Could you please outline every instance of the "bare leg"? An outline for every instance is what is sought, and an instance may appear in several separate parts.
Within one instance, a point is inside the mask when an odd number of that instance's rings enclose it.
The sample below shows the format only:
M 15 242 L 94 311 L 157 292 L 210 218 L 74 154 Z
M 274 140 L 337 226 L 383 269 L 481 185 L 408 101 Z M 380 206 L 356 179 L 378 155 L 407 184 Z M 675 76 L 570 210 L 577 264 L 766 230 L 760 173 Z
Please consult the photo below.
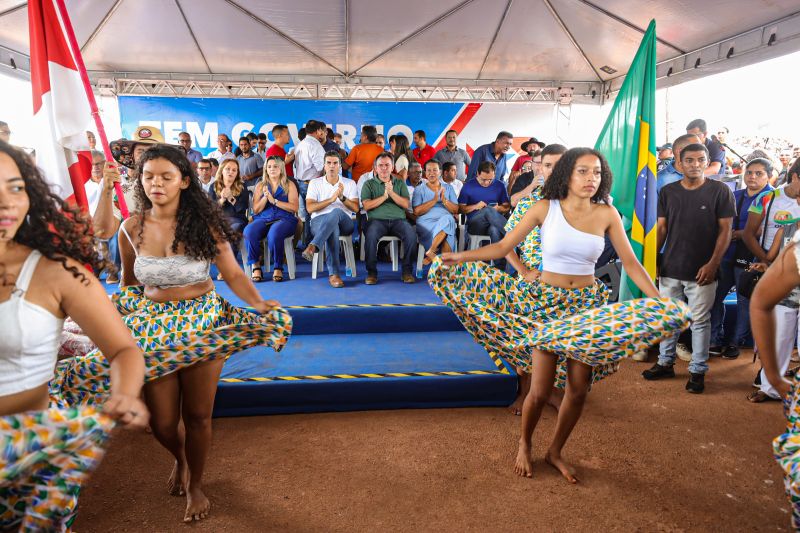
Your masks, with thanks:
M 542 411 L 552 392 L 555 379 L 558 357 L 553 353 L 537 350 L 533 350 L 533 370 L 530 391 L 525 398 L 523 405 L 521 424 L 521 433 L 518 452 L 514 469 L 516 474 L 523 477 L 532 477 L 532 462 L 531 458 L 532 436 L 535 428 L 540 418 Z
M 588 392 L 592 374 L 592 370 L 590 366 L 572 359 L 567 359 L 567 384 L 566 393 L 559 414 L 552 444 L 546 454 L 545 460 L 559 471 L 571 483 L 578 483 L 574 469 L 562 459 L 562 450 L 581 415 Z
M 435 235 L 432 241 L 431 247 L 426 251 L 425 256 L 426 256 L 423 262 L 426 265 L 431 263 L 436 256 L 440 247 L 442 242 L 446 240 L 447 235 L 444 231 L 440 231 L 439 233 Z
M 518 368 L 515 369 L 518 377 L 518 393 L 516 399 L 508 408 L 510 413 L 516 416 L 520 416 L 522 413 L 522 406 L 525 398 L 530 390 L 531 384 L 531 374 L 525 372 Z
M 196 364 L 179 372 L 183 397 L 182 414 L 186 432 L 186 456 L 190 475 L 187 490 L 187 504 L 184 518 L 184 522 L 198 521 L 207 517 L 210 509 L 210 503 L 202 490 L 202 481 L 205 464 L 211 444 L 212 436 L 211 418 L 216 391 L 224 360 Z
M 144 398 L 151 415 L 150 424 L 153 434 L 159 443 L 167 449 L 175 458 L 175 463 L 168 482 L 168 490 L 171 495 L 180 496 L 184 495 L 188 480 L 188 471 L 184 447 L 185 436 L 180 427 L 180 383 L 177 373 L 173 373 L 151 382 L 144 384 Z

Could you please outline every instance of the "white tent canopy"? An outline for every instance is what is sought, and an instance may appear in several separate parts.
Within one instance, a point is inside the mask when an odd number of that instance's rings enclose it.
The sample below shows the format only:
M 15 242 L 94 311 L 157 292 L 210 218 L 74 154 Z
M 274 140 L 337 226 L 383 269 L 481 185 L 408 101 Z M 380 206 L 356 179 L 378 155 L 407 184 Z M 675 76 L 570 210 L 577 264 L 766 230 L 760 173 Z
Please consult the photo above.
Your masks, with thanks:
M 404 0 L 399 2 L 390 0 L 67 0 L 67 7 L 92 80 L 100 93 L 246 97 L 340 98 L 410 100 L 568 101 L 601 103 L 618 89 L 651 17 L 657 20 L 658 79 L 662 87 L 800 50 L 800 3 L 796 0 L 708 0 L 689 2 L 658 0 Z M 29 70 L 27 2 L 0 0 L 0 63 L 2 71 L 24 75 Z

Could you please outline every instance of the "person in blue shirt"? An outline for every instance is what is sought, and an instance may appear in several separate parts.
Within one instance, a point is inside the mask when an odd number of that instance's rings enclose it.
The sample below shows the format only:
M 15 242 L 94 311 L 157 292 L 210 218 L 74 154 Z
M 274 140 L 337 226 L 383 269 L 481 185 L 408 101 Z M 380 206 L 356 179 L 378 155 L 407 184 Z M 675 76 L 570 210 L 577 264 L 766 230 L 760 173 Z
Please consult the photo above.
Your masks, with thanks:
M 707 125 L 705 120 L 701 119 L 694 119 L 686 127 L 687 134 L 693 134 L 697 136 L 706 147 L 709 153 L 709 164 L 705 171 L 705 176 L 712 176 L 724 174 L 726 163 L 725 150 L 716 138 L 712 139 L 707 136 Z
M 731 244 L 725 254 L 721 263 L 715 299 L 711 312 L 711 341 L 709 351 L 709 355 L 719 355 L 727 359 L 733 359 L 739 356 L 739 347 L 743 345 L 750 333 L 749 299 L 737 293 L 737 310 L 735 332 L 723 332 L 725 313 L 724 300 L 733 286 L 738 287 L 741 274 L 747 269 L 754 258 L 742 239 L 742 232 L 747 222 L 749 206 L 763 193 L 772 189 L 769 183 L 773 168 L 769 160 L 758 158 L 749 162 L 744 173 L 745 188 L 735 191 L 736 214 L 733 220 Z M 726 342 L 726 337 L 730 338 L 730 342 Z
M 656 179 L 656 185 L 657 193 L 659 193 L 663 187 L 671 183 L 679 181 L 683 178 L 679 155 L 682 150 L 690 144 L 701 143 L 700 138 L 693 134 L 684 134 L 673 141 L 672 147 L 674 158 L 671 162 L 667 163 L 663 169 L 658 171 Z
M 510 200 L 505 186 L 500 179 L 495 179 L 496 165 L 491 161 L 484 161 L 478 165 L 476 178 L 465 182 L 459 195 L 458 200 L 460 213 L 467 215 L 467 232 L 472 235 L 488 235 L 492 244 L 498 242 L 505 236 L 506 217 L 510 210 Z M 505 270 L 505 260 L 495 261 L 495 266 L 501 270 Z
M 492 162 L 495 168 L 495 174 L 499 180 L 502 180 L 507 172 L 506 161 L 506 153 L 510 147 L 513 139 L 513 135 L 505 130 L 498 133 L 495 142 L 483 145 L 476 149 L 472 156 L 467 175 L 467 181 L 474 179 L 477 175 L 479 171 L 479 166 L 484 162 Z

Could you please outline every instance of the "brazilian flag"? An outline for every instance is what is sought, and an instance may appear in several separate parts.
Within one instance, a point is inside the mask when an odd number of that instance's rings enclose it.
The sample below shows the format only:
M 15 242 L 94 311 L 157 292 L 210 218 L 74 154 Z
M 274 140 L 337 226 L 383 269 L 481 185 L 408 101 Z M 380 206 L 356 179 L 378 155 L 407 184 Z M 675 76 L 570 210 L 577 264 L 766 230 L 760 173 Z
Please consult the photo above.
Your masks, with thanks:
M 653 19 L 649 25 L 595 146 L 608 159 L 614 178 L 611 193 L 615 206 L 622 216 L 634 253 L 654 280 L 656 275 L 657 238 L 656 233 L 657 211 L 656 174 L 657 163 L 655 139 L 656 39 L 656 23 Z M 640 297 L 642 294 L 632 281 L 623 273 L 619 301 Z

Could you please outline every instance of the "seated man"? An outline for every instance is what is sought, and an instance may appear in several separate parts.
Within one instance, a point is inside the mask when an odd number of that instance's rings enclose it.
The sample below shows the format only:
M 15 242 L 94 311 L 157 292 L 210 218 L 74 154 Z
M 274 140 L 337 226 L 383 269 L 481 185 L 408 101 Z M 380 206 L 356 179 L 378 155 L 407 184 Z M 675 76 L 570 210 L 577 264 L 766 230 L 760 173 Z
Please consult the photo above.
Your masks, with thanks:
M 467 215 L 467 230 L 470 235 L 488 235 L 492 243 L 500 241 L 505 235 L 506 214 L 510 211 L 510 202 L 506 188 L 500 180 L 495 180 L 495 164 L 490 161 L 482 161 L 478 167 L 476 178 L 468 181 L 464 184 L 458 199 L 460 212 Z M 499 269 L 504 270 L 505 266 L 505 260 L 501 260 L 494 263 Z
M 355 229 L 351 214 L 359 211 L 359 207 L 356 184 L 353 180 L 340 176 L 341 160 L 338 150 L 325 153 L 324 164 L 325 175 L 311 180 L 307 191 L 306 206 L 311 218 L 310 224 L 312 237 L 311 242 L 302 254 L 305 259 L 311 261 L 314 255 L 322 246 L 326 246 L 326 262 L 330 285 L 336 289 L 344 286 L 340 273 L 340 244 L 339 239 L 340 235 L 351 235 Z
M 383 152 L 376 157 L 374 165 L 375 177 L 366 182 L 362 190 L 361 200 L 368 219 L 365 230 L 365 242 L 367 278 L 365 284 L 372 285 L 377 283 L 377 251 L 379 239 L 389 234 L 400 238 L 402 245 L 402 279 L 404 283 L 414 283 L 415 279 L 412 273 L 412 258 L 417 246 L 416 234 L 406 218 L 406 211 L 409 207 L 409 195 L 407 185 L 401 180 L 392 176 L 394 158 L 390 152 Z

